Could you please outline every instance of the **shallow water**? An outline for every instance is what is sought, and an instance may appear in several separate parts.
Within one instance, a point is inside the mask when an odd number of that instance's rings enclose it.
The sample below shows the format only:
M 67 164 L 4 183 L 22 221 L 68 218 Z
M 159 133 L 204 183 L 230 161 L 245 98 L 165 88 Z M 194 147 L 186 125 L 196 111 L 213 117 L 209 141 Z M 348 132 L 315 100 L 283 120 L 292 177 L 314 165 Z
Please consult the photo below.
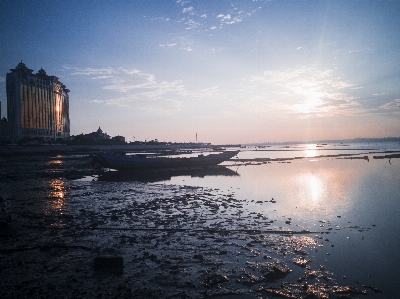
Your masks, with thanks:
M 227 162 L 228 168 L 204 171 L 163 173 L 155 177 L 115 176 L 93 172 L 83 156 L 23 157 L 1 160 L 0 205 L 1 239 L 2 270 L 5 278 L 0 283 L 0 295 L 5 298 L 54 295 L 61 297 L 90 297 L 94 295 L 113 298 L 121 295 L 146 298 L 179 298 L 212 296 L 224 298 L 242 298 L 273 297 L 274 292 L 282 292 L 289 297 L 291 292 L 301 299 L 312 293 L 318 298 L 339 298 L 342 288 L 350 287 L 369 292 L 368 298 L 396 298 L 398 293 L 396 283 L 400 273 L 398 228 L 400 224 L 400 159 L 373 159 L 374 153 L 396 150 L 396 144 L 357 145 L 337 149 L 337 145 L 318 147 L 314 145 L 292 145 L 293 151 L 262 151 L 258 148 L 245 148 L 239 154 L 239 159 L 272 158 L 281 160 L 245 163 Z M 99 255 L 124 257 L 123 276 L 98 275 L 93 269 L 93 261 Z M 270 268 L 283 266 L 292 271 L 278 274 Z M 365 296 L 351 292 L 345 294 L 352 298 Z M 303 269 L 300 262 L 307 264 Z M 294 157 L 302 159 L 287 160 Z
M 163 183 L 218 188 L 233 192 L 236 198 L 246 200 L 245 213 L 255 212 L 276 220 L 274 224 L 286 229 L 300 230 L 304 229 L 316 232 L 326 245 L 323 249 L 313 254 L 313 262 L 322 264 L 340 278 L 344 276 L 347 282 L 357 281 L 366 285 L 373 285 L 384 291 L 384 295 L 374 293 L 369 295 L 381 298 L 395 298 L 398 293 L 396 281 L 400 274 L 400 242 L 398 230 L 400 226 L 400 166 L 400 159 L 373 159 L 376 149 L 387 150 L 386 146 L 376 145 L 372 148 L 368 147 L 360 152 L 363 157 L 366 153 L 369 160 L 334 157 L 307 158 L 307 152 L 302 152 L 304 159 L 294 160 L 289 163 L 274 162 L 265 164 L 228 167 L 237 171 L 240 177 L 211 177 L 203 178 L 175 177 Z M 263 157 L 269 152 L 253 152 L 241 152 L 238 158 L 249 157 Z M 280 152 L 270 155 L 279 158 L 293 157 L 293 153 Z M 328 149 L 329 154 L 354 153 L 353 149 L 344 152 Z M 311 157 L 325 155 L 319 151 L 312 153 Z M 395 146 L 389 146 L 390 150 L 395 150 Z

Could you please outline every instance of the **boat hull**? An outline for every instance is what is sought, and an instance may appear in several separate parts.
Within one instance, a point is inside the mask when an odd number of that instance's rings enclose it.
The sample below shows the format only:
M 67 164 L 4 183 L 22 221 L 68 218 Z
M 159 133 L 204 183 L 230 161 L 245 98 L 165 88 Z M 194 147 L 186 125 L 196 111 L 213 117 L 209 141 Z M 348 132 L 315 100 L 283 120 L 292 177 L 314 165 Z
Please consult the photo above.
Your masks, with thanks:
M 130 156 L 126 155 L 120 155 L 112 153 L 99 153 L 94 158 L 95 162 L 104 167 L 120 170 L 135 170 L 161 168 L 184 168 L 203 167 L 214 166 L 228 160 L 237 155 L 238 151 L 227 151 L 219 154 L 211 154 L 206 156 L 200 155 L 197 157 L 187 157 L 189 158 L 179 157 L 170 158 L 164 157 L 150 157 L 152 158 L 138 156 L 134 155 Z

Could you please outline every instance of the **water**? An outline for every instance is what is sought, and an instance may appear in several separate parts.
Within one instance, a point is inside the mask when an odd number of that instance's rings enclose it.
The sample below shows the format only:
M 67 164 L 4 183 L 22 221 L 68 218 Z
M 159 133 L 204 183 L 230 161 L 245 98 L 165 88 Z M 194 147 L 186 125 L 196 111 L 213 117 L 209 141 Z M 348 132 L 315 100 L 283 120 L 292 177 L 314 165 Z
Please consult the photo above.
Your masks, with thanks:
M 286 161 L 291 163 L 274 162 L 258 165 L 229 166 L 241 176 L 233 177 L 211 177 L 201 178 L 184 176 L 173 178 L 163 183 L 181 185 L 219 188 L 232 192 L 239 200 L 246 200 L 245 213 L 259 213 L 276 220 L 275 224 L 284 229 L 316 231 L 325 240 L 323 249 L 314 253 L 313 262 L 321 264 L 341 278 L 349 282 L 357 281 L 365 285 L 372 285 L 382 290 L 384 295 L 373 293 L 369 295 L 381 298 L 395 298 L 398 293 L 396 281 L 400 274 L 400 255 L 398 251 L 400 244 L 398 229 L 400 225 L 400 165 L 400 159 L 373 159 L 374 155 L 385 155 L 381 152 L 398 150 L 399 144 L 376 144 L 328 145 L 319 148 L 315 145 L 299 145 L 288 148 L 280 147 L 283 151 L 276 147 L 267 152 L 264 148 L 247 148 L 238 155 L 239 159 L 271 158 Z M 299 156 L 303 159 L 285 160 Z M 356 159 L 367 155 L 368 159 Z M 328 155 L 337 157 L 322 157 Z M 272 199 L 277 202 L 271 204 Z M 344 156 L 348 154 L 356 156 Z
M 400 151 L 399 143 L 339 144 L 308 144 L 242 148 L 237 158 L 225 163 L 225 170 L 189 171 L 176 171 L 150 176 L 127 176 L 116 173 L 94 173 L 85 156 L 17 157 L 1 161 L 0 200 L 2 226 L 13 228 L 14 233 L 1 235 L 2 270 L 5 278 L 0 283 L 0 296 L 7 298 L 51 294 L 60 297 L 89 297 L 113 290 L 121 295 L 121 284 L 138 296 L 165 298 L 183 289 L 191 297 L 222 294 L 228 298 L 242 298 L 273 297 L 264 290 L 270 286 L 284 291 L 290 288 L 296 292 L 304 292 L 304 283 L 323 290 L 322 283 L 330 286 L 330 296 L 337 299 L 339 295 L 332 291 L 335 286 L 348 286 L 369 292 L 368 298 L 396 298 L 398 293 L 396 283 L 400 273 L 400 244 L 398 230 L 400 226 L 400 158 L 375 159 L 374 156 L 387 156 L 389 151 Z M 110 252 L 124 258 L 124 273 L 121 277 L 93 275 L 92 263 L 95 256 Z M 268 263 L 285 263 L 292 272 L 278 279 L 262 280 Z M 294 259 L 308 259 L 308 268 L 302 268 L 293 264 Z M 304 280 L 305 274 L 315 272 L 316 277 Z M 290 235 L 278 233 L 292 231 L 299 234 Z M 62 287 L 68 280 L 69 288 Z M 362 293 L 350 296 L 363 297 Z

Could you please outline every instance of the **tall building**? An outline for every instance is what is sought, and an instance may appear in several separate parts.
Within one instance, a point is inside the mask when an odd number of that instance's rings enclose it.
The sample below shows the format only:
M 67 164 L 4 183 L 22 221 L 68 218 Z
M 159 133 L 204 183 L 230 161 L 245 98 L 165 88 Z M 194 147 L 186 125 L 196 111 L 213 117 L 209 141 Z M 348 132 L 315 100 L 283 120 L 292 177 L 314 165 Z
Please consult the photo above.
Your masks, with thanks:
M 69 137 L 70 133 L 69 104 L 69 91 L 64 84 L 61 83 L 56 76 L 48 76 L 42 68 L 34 75 L 32 69 L 27 68 L 25 64 L 21 61 L 16 68 L 10 70 L 11 72 L 6 75 L 7 104 L 8 134 L 10 140 L 17 141 L 25 137 L 32 138 L 40 138 L 46 140 L 58 139 L 59 138 L 65 139 Z

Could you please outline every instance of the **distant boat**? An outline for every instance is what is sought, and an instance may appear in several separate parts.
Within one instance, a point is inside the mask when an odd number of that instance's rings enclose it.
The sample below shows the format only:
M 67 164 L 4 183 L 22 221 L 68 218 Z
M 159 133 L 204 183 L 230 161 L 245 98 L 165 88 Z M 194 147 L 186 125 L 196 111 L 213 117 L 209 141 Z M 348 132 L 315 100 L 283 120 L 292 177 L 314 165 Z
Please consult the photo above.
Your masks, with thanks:
M 115 153 L 99 153 L 94 156 L 94 161 L 98 163 L 100 166 L 120 170 L 145 170 L 151 168 L 184 168 L 203 167 L 214 166 L 230 159 L 237 155 L 239 151 L 225 151 L 221 153 L 205 155 L 201 154 L 194 157 L 171 157 L 147 156 L 143 154 L 135 155 L 123 155 Z

